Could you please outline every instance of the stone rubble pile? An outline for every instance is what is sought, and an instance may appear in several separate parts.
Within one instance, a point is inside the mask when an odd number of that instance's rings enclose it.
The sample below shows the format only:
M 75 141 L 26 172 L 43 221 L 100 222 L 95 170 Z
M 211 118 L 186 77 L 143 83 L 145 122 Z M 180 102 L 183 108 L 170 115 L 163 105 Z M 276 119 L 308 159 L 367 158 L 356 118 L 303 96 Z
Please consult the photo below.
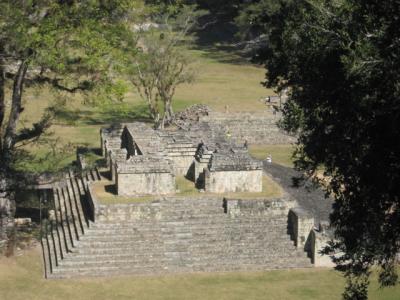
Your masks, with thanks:
M 188 125 L 188 123 L 198 122 L 203 116 L 208 116 L 211 112 L 212 111 L 210 107 L 206 105 L 202 104 L 195 104 L 176 114 L 174 122 L 177 127 L 181 128 L 186 129 Z

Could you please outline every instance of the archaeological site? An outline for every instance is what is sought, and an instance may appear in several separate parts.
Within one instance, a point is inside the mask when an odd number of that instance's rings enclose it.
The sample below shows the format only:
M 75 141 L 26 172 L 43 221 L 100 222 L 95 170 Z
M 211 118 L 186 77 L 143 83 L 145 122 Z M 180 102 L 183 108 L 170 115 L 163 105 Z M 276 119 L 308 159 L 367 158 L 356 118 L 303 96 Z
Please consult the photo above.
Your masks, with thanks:
M 288 142 L 294 139 L 279 131 L 275 125 L 275 115 L 238 115 L 224 119 L 224 115 L 212 112 L 200 106 L 195 106 L 188 109 L 177 118 L 176 125 L 163 130 L 155 130 L 149 124 L 138 122 L 123 124 L 117 124 L 101 129 L 100 134 L 101 153 L 104 160 L 103 168 L 87 168 L 83 156 L 78 154 L 79 171 L 71 171 L 50 190 L 53 208 L 49 213 L 50 219 L 42 243 L 46 278 L 68 278 L 80 276 L 106 276 L 126 274 L 156 274 L 198 272 L 216 272 L 262 270 L 286 268 L 306 268 L 316 266 L 331 266 L 330 258 L 319 255 L 319 251 L 329 239 L 329 232 L 326 227 L 331 204 L 319 190 L 303 191 L 291 187 L 290 178 L 296 175 L 278 165 L 254 159 L 249 155 L 248 144 L 256 142 L 254 132 L 261 130 L 270 134 L 256 137 L 266 143 Z M 265 177 L 282 186 L 280 195 L 272 197 L 265 197 Z M 114 199 L 113 203 L 104 202 L 105 194 Z M 183 191 L 189 185 L 191 193 Z

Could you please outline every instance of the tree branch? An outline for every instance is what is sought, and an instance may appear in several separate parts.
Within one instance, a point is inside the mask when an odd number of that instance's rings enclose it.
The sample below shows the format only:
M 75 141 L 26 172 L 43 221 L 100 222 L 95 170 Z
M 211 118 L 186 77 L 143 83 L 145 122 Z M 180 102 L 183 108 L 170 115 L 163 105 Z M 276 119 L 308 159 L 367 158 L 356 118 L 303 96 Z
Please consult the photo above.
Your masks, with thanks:
M 46 113 L 39 122 L 33 124 L 31 128 L 25 128 L 21 130 L 18 134 L 15 139 L 15 143 L 19 143 L 25 141 L 35 139 L 39 137 L 51 126 L 51 122 L 53 118 L 53 115 L 49 113 Z
M 59 82 L 63 79 L 57 78 L 51 78 L 44 76 L 37 76 L 33 78 L 27 78 L 26 81 L 27 86 L 29 86 L 37 84 L 48 84 L 57 89 L 61 91 L 64 91 L 70 93 L 74 93 L 80 91 L 87 91 L 92 89 L 93 88 L 93 84 L 91 81 L 87 80 L 83 81 L 72 87 L 69 87 L 62 84 Z

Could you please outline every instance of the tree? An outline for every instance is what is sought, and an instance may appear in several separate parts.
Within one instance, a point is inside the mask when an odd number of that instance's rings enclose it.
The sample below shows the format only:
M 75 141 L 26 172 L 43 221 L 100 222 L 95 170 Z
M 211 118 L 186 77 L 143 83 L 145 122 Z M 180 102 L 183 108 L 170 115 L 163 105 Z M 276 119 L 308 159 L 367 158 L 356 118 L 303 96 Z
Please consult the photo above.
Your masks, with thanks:
M 132 1 L 126 0 L 100 1 L 54 1 L 46 0 L 40 1 L 15 0 L 11 1 L 0 1 L 0 191 L 3 207 L 11 207 L 7 201 L 11 201 L 10 195 L 18 181 L 16 177 L 15 164 L 18 158 L 16 146 L 35 140 L 42 135 L 51 124 L 52 114 L 49 110 L 30 128 L 19 128 L 19 119 L 24 110 L 22 99 L 25 87 L 30 86 L 42 87 L 47 86 L 56 91 L 67 93 L 88 93 L 92 91 L 102 92 L 105 87 L 112 85 L 113 77 L 118 71 L 118 58 L 124 55 L 125 50 L 135 47 L 132 31 L 129 27 L 132 21 Z M 11 85 L 10 100 L 6 96 L 6 92 Z M 1 209 L 4 215 L 12 215 L 12 212 Z M 11 103 L 8 110 L 6 103 Z
M 182 6 L 179 11 L 168 9 L 166 14 L 165 10 L 161 14 L 153 15 L 154 23 L 148 23 L 149 28 L 140 32 L 139 45 L 141 50 L 133 59 L 130 70 L 130 80 L 142 98 L 146 101 L 149 108 L 150 114 L 157 128 L 163 128 L 165 124 L 171 123 L 174 117 L 172 105 L 173 98 L 177 86 L 183 83 L 190 83 L 194 78 L 194 72 L 190 65 L 190 59 L 185 52 L 185 47 L 181 45 L 189 42 L 189 35 L 190 31 L 195 25 L 200 12 L 195 12 L 193 8 L 188 6 Z M 160 101 L 164 107 L 161 111 L 159 103 Z M 172 10 L 173 14 L 169 14 Z
M 314 174 L 319 166 L 324 166 L 325 175 L 332 178 L 326 192 L 335 198 L 331 222 L 336 238 L 326 250 L 345 253 L 335 262 L 347 277 L 347 286 L 343 295 L 344 299 L 367 299 L 367 290 L 371 265 L 378 265 L 381 269 L 379 280 L 382 286 L 393 285 L 398 281 L 395 266 L 396 256 L 400 249 L 400 147 L 397 142 L 400 138 L 400 68 L 400 41 L 399 22 L 400 3 L 394 0 L 382 1 L 342 0 L 338 1 L 316 0 L 293 1 L 289 0 L 255 1 L 262 10 L 252 10 L 251 19 L 255 32 L 265 35 L 254 59 L 266 65 L 267 75 L 266 86 L 281 89 L 287 86 L 291 87 L 291 97 L 283 109 L 284 118 L 281 124 L 284 128 L 299 135 L 296 153 L 296 167 L 310 175 Z

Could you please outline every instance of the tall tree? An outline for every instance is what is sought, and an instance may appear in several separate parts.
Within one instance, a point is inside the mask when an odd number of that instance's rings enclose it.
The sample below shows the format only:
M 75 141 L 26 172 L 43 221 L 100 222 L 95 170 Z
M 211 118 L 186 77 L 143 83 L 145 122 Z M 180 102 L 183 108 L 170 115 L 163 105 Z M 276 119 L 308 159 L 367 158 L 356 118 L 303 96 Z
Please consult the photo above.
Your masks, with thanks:
M 399 1 L 355 0 L 330 1 L 326 0 L 261 0 L 254 1 L 261 10 L 250 10 L 255 32 L 264 35 L 255 58 L 266 65 L 267 73 L 266 86 L 280 89 L 289 86 L 291 90 L 291 97 L 285 106 L 282 126 L 288 130 L 298 132 L 299 136 L 296 154 L 296 166 L 311 175 L 322 165 L 331 180 L 327 192 L 333 195 L 335 199 L 331 222 L 336 238 L 328 249 L 345 254 L 336 260 L 339 269 L 345 272 L 348 284 L 343 295 L 345 299 L 367 299 L 370 268 L 375 264 L 381 267 L 379 279 L 383 286 L 396 284 L 397 280 L 395 265 L 396 256 L 400 249 L 400 130 L 400 31 L 400 5 Z
M 50 125 L 52 115 L 48 112 L 30 128 L 20 129 L 19 124 L 20 116 L 24 112 L 23 101 L 23 94 L 26 86 L 47 87 L 68 93 L 87 92 L 112 84 L 113 76 L 117 72 L 119 57 L 123 56 L 125 50 L 135 48 L 132 31 L 130 29 L 133 13 L 133 2 L 129 0 L 97 1 L 63 1 L 43 0 L 39 1 L 25 0 L 0 0 L 0 191 L 3 207 L 9 207 L 9 192 L 14 190 L 15 176 L 14 164 L 17 158 L 15 149 L 17 145 L 38 138 Z M 6 209 L 0 209 L 3 215 L 11 214 Z M 11 91 L 6 93 L 9 86 Z M 10 98 L 5 97 L 9 94 Z
M 174 117 L 172 102 L 177 86 L 183 83 L 190 83 L 194 78 L 194 73 L 191 64 L 191 60 L 187 53 L 187 46 L 190 42 L 190 32 L 196 24 L 198 16 L 203 13 L 200 11 L 195 11 L 193 7 L 183 5 L 182 7 L 178 7 L 174 6 L 174 9 L 162 7 L 162 10 L 152 16 L 153 23 L 147 23 L 147 28 L 143 29 L 144 24 L 138 29 L 140 37 L 138 43 L 141 50 L 132 60 L 130 67 L 130 80 L 141 96 L 147 103 L 156 127 L 163 128 L 165 124 L 170 124 Z M 160 109 L 160 103 L 164 106 Z

